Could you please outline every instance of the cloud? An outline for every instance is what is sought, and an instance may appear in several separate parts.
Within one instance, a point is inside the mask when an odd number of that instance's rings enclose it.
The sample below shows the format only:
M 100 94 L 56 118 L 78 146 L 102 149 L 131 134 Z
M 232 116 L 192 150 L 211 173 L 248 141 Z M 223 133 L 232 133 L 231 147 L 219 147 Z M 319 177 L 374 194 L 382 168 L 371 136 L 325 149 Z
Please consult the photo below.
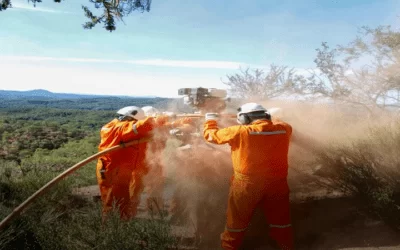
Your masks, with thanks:
M 57 10 L 49 8 L 41 7 L 36 7 L 32 4 L 23 3 L 21 2 L 13 1 L 12 4 L 12 8 L 9 9 L 12 10 L 12 9 L 19 10 L 23 10 L 40 12 L 53 13 L 63 13 L 70 14 L 73 12 L 69 12 Z
M 142 65 L 158 66 L 177 67 L 199 68 L 204 68 L 225 69 L 236 69 L 243 65 L 243 63 L 226 61 L 183 61 L 171 60 L 157 59 L 153 59 L 151 60 L 145 60 L 127 61 L 130 63 Z
M 19 62 L 33 62 L 31 61 L 40 62 L 50 61 L 63 62 L 90 63 L 115 63 L 128 64 L 150 66 L 172 67 L 191 68 L 218 69 L 238 69 L 241 67 L 254 67 L 254 65 L 243 63 L 231 61 L 209 61 L 179 60 L 157 59 L 133 60 L 104 59 L 90 58 L 84 58 L 62 57 L 37 57 L 15 56 L 0 56 L 0 60 Z
M 191 72 L 186 74 L 176 73 L 167 73 L 154 71 L 150 73 L 142 72 L 138 72 L 134 70 L 123 71 L 110 69 L 105 70 L 101 67 L 75 67 L 71 65 L 66 66 L 54 64 L 50 65 L 39 63 L 22 64 L 18 62 L 4 62 L 0 60 L 0 68 L 1 82 L 0 89 L 19 90 L 46 89 L 53 92 L 68 93 L 95 94 L 118 95 L 145 96 L 178 97 L 178 89 L 186 87 L 191 88 L 199 87 L 212 88 L 227 88 L 220 80 L 219 75 L 206 74 L 203 72 Z

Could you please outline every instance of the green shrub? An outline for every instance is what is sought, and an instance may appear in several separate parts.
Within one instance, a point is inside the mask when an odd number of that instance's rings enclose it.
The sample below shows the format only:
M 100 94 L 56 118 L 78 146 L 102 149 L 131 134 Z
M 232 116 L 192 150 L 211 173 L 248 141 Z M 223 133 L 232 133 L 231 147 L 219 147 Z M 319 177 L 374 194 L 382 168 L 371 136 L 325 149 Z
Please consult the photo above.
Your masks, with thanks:
M 330 182 L 331 187 L 339 190 L 348 195 L 360 198 L 365 204 L 367 209 L 374 215 L 396 228 L 400 230 L 400 201 L 399 197 L 400 189 L 400 160 L 398 157 L 398 149 L 400 145 L 400 136 L 398 122 L 395 126 L 383 125 L 371 128 L 365 137 L 355 141 L 349 145 L 343 145 L 337 144 L 321 149 L 317 154 L 317 163 L 323 166 L 317 174 Z
M 177 240 L 170 233 L 170 228 L 166 220 L 143 220 L 137 219 L 126 222 L 120 220 L 117 212 L 112 213 L 108 221 L 102 226 L 101 211 L 101 204 L 71 195 L 71 189 L 76 183 L 73 179 L 79 179 L 80 175 L 63 180 L 53 187 L 44 195 L 36 200 L 17 218 L 0 233 L 0 249 L 104 249 L 176 249 Z M 9 214 L 11 210 L 57 175 L 54 171 L 43 171 L 32 171 L 21 177 L 2 182 L 10 189 L 9 199 L 0 202 L 0 220 Z

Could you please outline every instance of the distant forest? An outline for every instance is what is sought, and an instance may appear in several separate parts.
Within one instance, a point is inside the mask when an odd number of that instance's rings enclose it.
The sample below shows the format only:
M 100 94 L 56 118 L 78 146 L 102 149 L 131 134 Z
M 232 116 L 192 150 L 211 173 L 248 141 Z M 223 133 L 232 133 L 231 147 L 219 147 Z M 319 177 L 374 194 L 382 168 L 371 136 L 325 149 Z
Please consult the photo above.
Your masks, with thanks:
M 56 93 L 52 93 L 44 90 L 24 91 L 0 91 L 0 220 L 6 217 L 19 204 L 52 179 L 75 164 L 98 152 L 98 147 L 100 140 L 100 130 L 103 125 L 117 117 L 116 110 L 126 106 L 142 106 L 152 105 L 163 111 L 176 108 L 181 99 L 174 99 L 151 97 L 103 96 L 94 96 Z M 101 221 L 97 212 L 97 203 L 86 203 L 82 204 L 71 198 L 73 188 L 93 185 L 97 185 L 96 172 L 96 161 L 92 161 L 84 167 L 78 170 L 55 187 L 44 198 L 40 199 L 8 227 L 0 232 L 0 249 L 63 249 L 71 243 L 64 242 L 70 238 L 65 232 L 79 231 L 79 235 L 83 235 L 77 228 L 91 224 L 83 222 L 81 218 L 77 219 L 72 216 L 88 215 L 87 211 L 94 211 L 88 221 L 92 222 Z M 100 230 L 94 234 L 100 236 L 84 247 L 88 249 L 98 245 L 102 240 Z M 78 221 L 80 226 L 69 224 L 74 221 Z M 110 248 L 115 238 L 111 237 L 111 244 L 104 248 Z M 88 232 L 92 229 L 86 228 L 81 232 Z M 47 216 L 51 214 L 51 220 L 43 218 Z M 59 232 L 60 237 L 55 236 L 55 232 Z M 165 249 L 165 247 L 159 247 L 153 249 Z M 85 241 L 88 237 L 82 236 Z
M 131 98 L 109 97 L 84 98 L 74 99 L 53 99 L 33 97 L 15 98 L 0 98 L 0 108 L 5 109 L 21 109 L 44 108 L 69 109 L 84 110 L 117 110 L 125 106 L 129 106 L 133 105 L 141 107 L 143 106 L 150 105 L 155 106 L 159 108 L 166 108 L 168 104 L 173 101 L 173 99 L 165 98 Z
M 95 96 L 91 97 L 85 96 L 81 98 L 74 96 L 71 98 L 59 98 L 52 96 L 28 95 L 22 96 L 20 91 L 18 95 L 10 95 L 4 96 L 0 95 L 0 160 L 13 161 L 19 164 L 33 156 L 35 152 L 38 153 L 37 149 L 46 150 L 55 150 L 72 141 L 77 141 L 90 138 L 95 149 L 99 138 L 98 134 L 101 127 L 116 116 L 116 111 L 123 107 L 132 105 L 141 107 L 149 105 L 165 110 L 173 104 L 177 104 L 178 100 L 174 99 L 151 97 L 138 98 L 132 97 L 117 97 L 107 96 L 103 97 Z

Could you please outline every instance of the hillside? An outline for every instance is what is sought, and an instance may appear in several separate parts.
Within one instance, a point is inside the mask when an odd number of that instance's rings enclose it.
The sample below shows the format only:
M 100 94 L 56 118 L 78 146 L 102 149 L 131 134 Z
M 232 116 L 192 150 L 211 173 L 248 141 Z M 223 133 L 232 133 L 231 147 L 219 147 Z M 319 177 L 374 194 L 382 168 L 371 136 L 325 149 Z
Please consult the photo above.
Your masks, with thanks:
M 8 90 L 0 90 L 0 98 L 7 98 L 11 99 L 18 98 L 33 98 L 60 99 L 70 99 L 89 98 L 110 97 L 110 95 L 93 95 L 83 94 L 61 93 L 57 93 L 51 92 L 47 90 L 41 89 L 35 89 L 33 90 L 24 91 Z M 155 98 L 155 96 L 113 96 L 111 97 L 126 98 Z
M 16 109 L 47 108 L 68 109 L 91 110 L 116 110 L 122 107 L 131 105 L 142 106 L 151 105 L 160 108 L 165 108 L 174 99 L 168 98 L 150 97 L 118 96 L 96 95 L 87 95 L 63 93 L 55 93 L 41 89 L 35 89 L 37 90 L 23 91 L 16 91 L 0 90 L 0 108 L 7 109 Z

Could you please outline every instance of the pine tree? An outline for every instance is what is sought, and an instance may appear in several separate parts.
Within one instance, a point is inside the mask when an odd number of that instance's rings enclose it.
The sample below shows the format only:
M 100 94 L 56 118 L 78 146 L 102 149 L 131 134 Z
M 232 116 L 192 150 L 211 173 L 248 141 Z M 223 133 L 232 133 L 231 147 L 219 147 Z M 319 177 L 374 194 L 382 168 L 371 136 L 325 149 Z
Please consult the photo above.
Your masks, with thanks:
M 87 29 L 91 29 L 98 24 L 103 24 L 105 29 L 111 32 L 116 29 L 116 21 L 123 21 L 123 17 L 130 15 L 132 12 L 136 11 L 145 12 L 145 11 L 149 12 L 152 0 L 89 0 L 89 2 L 93 4 L 94 7 L 99 14 L 94 14 L 90 8 L 86 6 L 82 6 L 85 16 L 90 20 L 83 24 L 83 28 Z M 0 0 L 0 11 L 3 11 L 9 8 L 12 8 L 11 0 Z M 35 8 L 36 4 L 42 2 L 42 0 L 27 0 L 31 2 Z M 60 3 L 62 0 L 54 0 L 54 2 Z

